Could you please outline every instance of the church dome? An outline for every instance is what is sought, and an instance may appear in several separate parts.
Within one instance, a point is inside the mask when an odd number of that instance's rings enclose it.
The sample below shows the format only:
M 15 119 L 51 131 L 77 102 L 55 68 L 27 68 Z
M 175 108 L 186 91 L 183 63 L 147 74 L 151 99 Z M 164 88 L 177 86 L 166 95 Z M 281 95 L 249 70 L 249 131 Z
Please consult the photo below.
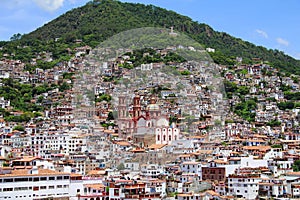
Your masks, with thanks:
M 150 104 L 148 105 L 146 109 L 149 111 L 156 111 L 160 110 L 160 109 L 159 105 L 156 104 L 156 100 L 153 96 L 150 100 Z
M 156 111 L 160 110 L 160 109 L 159 105 L 155 104 L 150 104 L 147 106 L 147 110 L 152 111 Z

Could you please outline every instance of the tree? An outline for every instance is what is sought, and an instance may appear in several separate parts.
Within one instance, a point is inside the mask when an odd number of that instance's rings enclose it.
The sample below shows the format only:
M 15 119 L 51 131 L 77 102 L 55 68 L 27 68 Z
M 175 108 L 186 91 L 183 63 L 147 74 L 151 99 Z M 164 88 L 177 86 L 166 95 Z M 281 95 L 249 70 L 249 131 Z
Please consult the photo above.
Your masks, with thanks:
M 283 83 L 280 87 L 280 91 L 281 90 L 284 92 L 289 91 L 293 88 L 291 86 L 284 84 Z
M 10 39 L 10 41 L 14 41 L 19 40 L 22 38 L 22 34 L 18 33 L 17 34 L 13 34 L 13 35 Z
M 281 124 L 281 122 L 277 120 L 272 120 L 266 123 L 268 124 L 265 125 L 269 126 L 274 127 L 282 125 Z
M 252 99 L 250 99 L 250 100 L 236 104 L 234 108 L 234 112 L 238 115 L 242 117 L 245 121 L 246 120 L 250 122 L 253 122 L 255 119 L 256 114 L 255 112 L 256 106 L 256 102 Z
M 245 86 L 240 86 L 238 87 L 236 92 L 241 95 L 244 95 L 249 94 L 249 89 L 250 91 L 249 87 Z
M 114 120 L 113 112 L 109 112 L 107 119 L 107 121 Z
M 232 94 L 236 92 L 238 87 L 236 83 L 228 81 L 229 80 L 225 80 L 224 83 L 225 90 L 228 97 L 228 98 L 232 98 Z
M 288 102 L 279 102 L 277 105 L 280 110 L 283 110 L 290 109 L 288 110 L 292 109 L 298 105 L 295 106 L 295 103 L 291 101 L 286 101 Z
M 281 144 L 275 144 L 270 147 L 275 148 L 279 148 L 283 149 L 283 145 Z
M 23 126 L 19 125 L 18 125 L 14 127 L 13 130 L 24 131 L 25 130 Z
M 288 91 L 284 92 L 284 95 L 286 99 L 291 100 L 300 100 L 300 92 L 291 92 Z
M 62 85 L 59 86 L 59 91 L 64 92 L 62 91 L 69 90 L 71 88 L 69 84 L 65 82 L 63 82 Z
M 44 99 L 44 95 L 43 97 L 42 95 L 38 97 L 37 103 L 42 103 Z
M 110 102 L 112 98 L 110 95 L 106 94 L 101 94 L 96 100 L 96 102 L 102 102 L 103 101 Z
M 71 81 L 72 77 L 73 75 L 74 77 L 75 73 L 69 73 L 65 72 L 64 74 L 63 72 L 63 79 L 70 79 Z
M 292 170 L 296 172 L 300 171 L 300 160 L 296 160 L 295 162 L 294 160 L 294 163 L 292 167 L 294 169 Z
M 181 74 L 182 75 L 186 75 L 184 76 L 189 75 L 192 73 L 190 71 L 186 70 L 180 72 Z

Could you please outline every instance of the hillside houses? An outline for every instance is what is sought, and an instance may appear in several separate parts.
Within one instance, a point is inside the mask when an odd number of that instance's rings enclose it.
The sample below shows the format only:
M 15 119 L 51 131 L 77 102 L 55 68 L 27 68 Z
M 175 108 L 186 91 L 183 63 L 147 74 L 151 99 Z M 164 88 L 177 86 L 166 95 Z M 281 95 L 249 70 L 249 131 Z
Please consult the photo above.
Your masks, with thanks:
M 134 63 L 133 54 L 123 55 L 102 65 L 103 71 L 97 69 L 98 61 L 92 59 L 90 67 L 85 64 L 84 56 L 90 54 L 91 48 L 87 46 L 74 48 L 76 55 L 70 61 L 59 63 L 50 69 L 43 69 L 38 66 L 39 61 L 47 62 L 52 59 L 52 53 L 39 53 L 32 63 L 34 70 L 26 71 L 21 61 L 3 58 L 0 63 L 0 78 L 3 84 L 10 84 L 6 79 L 13 78 L 23 84 L 33 84 L 36 91 L 30 100 L 24 103 L 43 107 L 39 112 L 32 112 L 28 120 L 14 120 L 29 115 L 27 111 L 17 108 L 17 103 L 6 95 L 0 96 L 0 105 L 2 109 L 0 123 L 0 197 L 26 198 L 30 199 L 36 193 L 41 198 L 100 199 L 212 199 L 231 199 L 238 198 L 251 199 L 271 197 L 276 198 L 300 198 L 299 166 L 300 152 L 299 143 L 300 135 L 299 126 L 300 112 L 297 94 L 299 87 L 299 76 L 279 76 L 279 71 L 263 63 L 248 65 L 240 63 L 235 66 L 216 66 L 220 73 L 220 79 L 225 81 L 226 99 L 214 88 L 212 74 L 205 74 L 202 63 L 198 66 L 192 62 L 180 63 L 150 62 L 137 66 L 136 71 L 132 70 Z M 78 78 L 76 72 L 92 69 L 96 72 Z M 174 47 L 164 50 L 157 49 L 153 51 L 165 57 Z M 143 52 L 143 58 L 151 57 L 151 53 Z M 151 71 L 160 70 L 154 77 Z M 163 71 L 164 67 L 169 67 L 167 73 Z M 96 104 L 90 103 L 95 96 Z M 23 191 L 22 194 L 14 191 Z

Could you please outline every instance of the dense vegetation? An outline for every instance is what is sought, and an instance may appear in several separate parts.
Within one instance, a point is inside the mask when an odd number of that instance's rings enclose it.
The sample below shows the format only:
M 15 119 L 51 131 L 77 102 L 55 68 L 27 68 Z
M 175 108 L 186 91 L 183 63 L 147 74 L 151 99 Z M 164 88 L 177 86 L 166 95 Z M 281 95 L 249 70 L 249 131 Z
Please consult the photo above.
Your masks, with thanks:
M 295 160 L 292 167 L 293 169 L 293 171 L 298 172 L 300 171 L 300 160 L 296 160 L 296 162 Z
M 62 92 L 71 88 L 71 85 L 63 82 L 58 85 L 52 84 L 53 85 L 43 84 L 38 85 L 28 84 L 23 84 L 18 81 L 20 80 L 15 80 L 11 78 L 6 79 L 2 79 L 2 85 L 0 88 L 0 96 L 5 98 L 5 100 L 9 100 L 10 102 L 11 109 L 6 109 L 0 108 L 0 115 L 4 117 L 6 121 L 23 122 L 28 122 L 32 118 L 41 116 L 41 114 L 47 107 L 43 105 L 45 98 L 43 94 L 51 90 L 58 88 L 60 92 Z M 68 76 L 68 74 L 65 75 Z
M 235 63 L 235 57 L 243 57 L 243 62 L 248 63 L 252 63 L 254 58 L 270 62 L 271 65 L 291 73 L 300 74 L 300 61 L 296 60 L 280 51 L 276 50 L 269 50 L 263 47 L 254 45 L 250 43 L 221 32 L 214 31 L 212 28 L 205 24 L 200 24 L 185 16 L 152 5 L 148 5 L 128 3 L 123 3 L 113 0 L 94 0 L 79 8 L 74 9 L 66 13 L 33 32 L 22 36 L 18 34 L 14 35 L 11 42 L 0 42 L 0 46 L 4 46 L 3 51 L 0 52 L 0 56 L 5 53 L 14 53 L 16 59 L 28 61 L 38 52 L 44 51 L 53 53 L 53 57 L 56 62 L 69 59 L 69 55 L 66 49 L 74 47 L 79 44 L 73 43 L 77 39 L 82 39 L 81 45 L 88 45 L 92 47 L 96 46 L 102 41 L 117 33 L 134 28 L 145 27 L 164 27 L 168 28 L 173 26 L 175 30 L 184 32 L 197 41 L 207 47 L 215 48 L 216 52 L 210 54 L 216 63 L 231 65 Z M 15 48 L 18 46 L 26 46 L 26 48 Z
M 255 100 L 250 99 L 252 100 L 243 101 L 239 103 L 234 106 L 234 111 L 237 115 L 241 116 L 244 120 L 246 120 L 250 122 L 254 122 L 255 120 L 256 112 L 255 114 L 256 104 Z

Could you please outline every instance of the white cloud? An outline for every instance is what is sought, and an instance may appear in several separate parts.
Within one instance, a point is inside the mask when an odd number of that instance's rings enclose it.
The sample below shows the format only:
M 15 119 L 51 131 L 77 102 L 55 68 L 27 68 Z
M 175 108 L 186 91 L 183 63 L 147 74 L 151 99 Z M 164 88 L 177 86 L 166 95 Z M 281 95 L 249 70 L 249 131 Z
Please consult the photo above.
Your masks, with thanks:
M 268 35 L 265 31 L 257 29 L 256 32 L 257 33 L 261 36 L 265 38 L 268 38 Z
M 34 1 L 37 5 L 43 9 L 51 12 L 56 10 L 63 6 L 64 0 L 34 0 Z
M 297 53 L 295 56 L 296 59 L 300 60 L 300 53 Z
M 284 39 L 279 37 L 279 38 L 276 39 L 276 40 L 279 45 L 288 46 L 289 46 L 289 41 L 288 41 Z

